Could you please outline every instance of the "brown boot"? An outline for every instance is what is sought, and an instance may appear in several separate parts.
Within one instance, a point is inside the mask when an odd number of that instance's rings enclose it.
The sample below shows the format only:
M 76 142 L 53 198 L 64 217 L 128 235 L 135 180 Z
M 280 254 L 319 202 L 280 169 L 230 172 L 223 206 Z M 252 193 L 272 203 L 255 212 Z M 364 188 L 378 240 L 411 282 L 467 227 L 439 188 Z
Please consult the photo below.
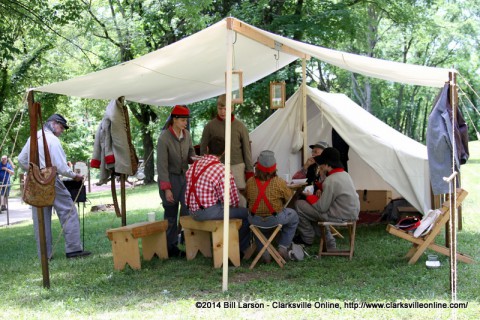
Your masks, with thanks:
M 279 246 L 278 249 L 278 251 L 280 255 L 285 261 L 289 261 L 290 259 L 290 257 L 289 257 L 287 248 L 282 246 Z
M 265 251 L 262 255 L 262 261 L 266 264 L 272 263 L 271 262 L 271 256 L 269 252 L 267 251 Z

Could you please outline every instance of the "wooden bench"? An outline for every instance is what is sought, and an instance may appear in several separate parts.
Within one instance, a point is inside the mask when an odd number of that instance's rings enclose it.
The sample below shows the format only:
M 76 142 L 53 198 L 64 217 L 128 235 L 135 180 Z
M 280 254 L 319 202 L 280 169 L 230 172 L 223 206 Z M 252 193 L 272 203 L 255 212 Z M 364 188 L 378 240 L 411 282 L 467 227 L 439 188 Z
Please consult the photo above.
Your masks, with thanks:
M 155 254 L 161 259 L 168 259 L 167 243 L 166 238 L 166 232 L 168 225 L 167 220 L 162 221 L 146 222 L 142 222 L 107 230 L 107 235 L 112 244 L 112 250 L 115 270 L 124 270 L 125 264 L 129 264 L 131 268 L 137 270 L 141 269 L 139 246 L 138 239 L 142 238 L 142 243 L 143 259 L 147 261 L 151 260 Z
M 186 250 L 186 257 L 188 261 L 194 259 L 199 251 L 206 257 L 212 257 L 212 247 L 213 249 L 213 258 L 214 268 L 220 268 L 223 263 L 223 243 L 224 221 L 220 220 L 196 221 L 190 216 L 183 216 L 179 219 L 184 231 Z M 239 237 L 238 231 L 242 224 L 242 219 L 229 219 L 229 248 L 228 252 L 229 258 L 234 266 L 240 266 L 240 260 Z

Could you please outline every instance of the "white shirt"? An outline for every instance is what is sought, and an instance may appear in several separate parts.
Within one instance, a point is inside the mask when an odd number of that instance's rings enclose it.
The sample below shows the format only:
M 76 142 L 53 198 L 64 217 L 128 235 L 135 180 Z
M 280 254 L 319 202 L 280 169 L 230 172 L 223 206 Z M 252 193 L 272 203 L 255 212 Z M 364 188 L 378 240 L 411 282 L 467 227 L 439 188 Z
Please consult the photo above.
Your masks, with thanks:
M 76 175 L 73 171 L 67 164 L 66 156 L 61 144 L 60 140 L 48 129 L 44 129 L 52 165 L 57 167 L 57 173 L 63 176 L 75 179 Z M 20 165 L 23 169 L 28 170 L 29 166 L 30 144 L 30 137 L 26 143 L 18 157 L 18 161 Z M 45 168 L 45 163 L 44 151 L 42 133 L 40 129 L 37 133 L 38 148 L 40 159 L 40 168 Z

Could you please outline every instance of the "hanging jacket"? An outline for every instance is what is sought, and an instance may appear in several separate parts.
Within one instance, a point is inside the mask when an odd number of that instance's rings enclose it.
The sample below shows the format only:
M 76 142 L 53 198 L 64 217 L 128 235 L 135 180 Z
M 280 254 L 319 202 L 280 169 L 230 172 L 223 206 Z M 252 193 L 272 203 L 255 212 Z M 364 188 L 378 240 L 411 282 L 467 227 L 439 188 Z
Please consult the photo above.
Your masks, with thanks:
M 131 141 L 130 127 L 127 108 L 124 104 L 124 97 L 110 101 L 106 108 L 105 114 L 96 132 L 94 146 L 93 155 L 90 163 L 91 167 L 100 169 L 100 178 L 98 184 L 102 184 L 107 183 L 112 172 L 118 174 L 134 175 L 137 171 L 138 167 L 138 157 Z
M 454 139 L 456 150 L 454 155 L 455 161 L 455 170 L 460 172 L 460 165 L 467 162 L 469 155 L 467 126 L 459 109 L 457 108 L 455 123 L 453 129 L 452 124 L 452 108 L 450 103 L 449 84 L 446 83 L 440 94 L 430 115 L 429 115 L 426 138 L 429 163 L 430 176 L 433 194 L 435 195 L 449 193 L 449 184 L 444 182 L 443 177 L 447 177 L 451 175 L 452 171 L 452 156 L 453 144 L 452 135 L 454 129 L 455 133 Z

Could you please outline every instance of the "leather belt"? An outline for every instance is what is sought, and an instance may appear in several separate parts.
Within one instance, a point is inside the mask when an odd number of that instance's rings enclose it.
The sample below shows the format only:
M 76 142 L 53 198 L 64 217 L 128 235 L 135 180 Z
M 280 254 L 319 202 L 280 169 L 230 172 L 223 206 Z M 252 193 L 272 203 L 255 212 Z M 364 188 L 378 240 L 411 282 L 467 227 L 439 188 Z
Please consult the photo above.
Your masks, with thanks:
M 277 215 L 277 212 L 274 212 L 270 214 L 255 214 L 257 213 L 250 212 L 251 215 L 254 216 L 264 217 L 275 216 Z

